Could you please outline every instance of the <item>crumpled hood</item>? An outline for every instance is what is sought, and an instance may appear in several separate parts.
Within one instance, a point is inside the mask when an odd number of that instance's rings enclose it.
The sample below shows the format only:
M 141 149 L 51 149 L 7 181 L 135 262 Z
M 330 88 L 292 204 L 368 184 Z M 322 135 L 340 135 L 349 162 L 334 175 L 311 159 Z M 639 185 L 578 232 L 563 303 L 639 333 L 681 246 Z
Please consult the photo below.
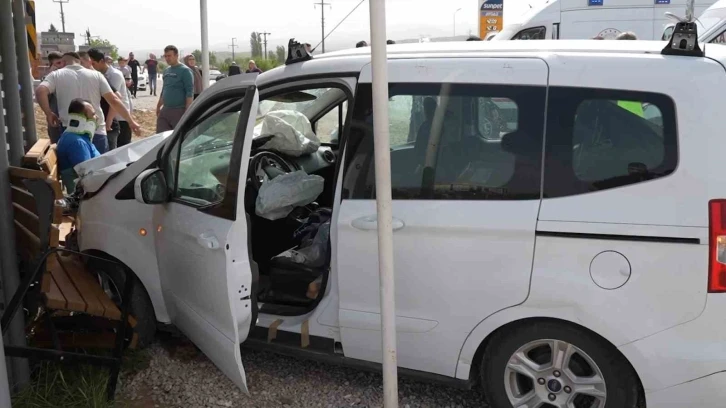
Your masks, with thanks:
M 108 152 L 98 157 L 79 164 L 74 167 L 85 192 L 90 193 L 98 191 L 110 177 L 126 168 L 129 164 L 138 160 L 165 140 L 173 131 L 168 131 L 163 133 L 158 134 L 136 141 L 124 146 Z

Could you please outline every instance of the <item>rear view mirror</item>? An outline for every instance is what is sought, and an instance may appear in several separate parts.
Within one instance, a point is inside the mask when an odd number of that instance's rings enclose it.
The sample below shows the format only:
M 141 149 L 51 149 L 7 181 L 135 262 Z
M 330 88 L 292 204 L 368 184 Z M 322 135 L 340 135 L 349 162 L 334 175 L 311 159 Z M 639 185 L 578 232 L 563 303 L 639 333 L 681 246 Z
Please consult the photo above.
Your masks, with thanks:
M 140 202 L 146 204 L 158 204 L 165 203 L 168 198 L 168 189 L 164 174 L 161 169 L 152 169 L 144 171 L 136 178 L 134 186 L 135 199 Z

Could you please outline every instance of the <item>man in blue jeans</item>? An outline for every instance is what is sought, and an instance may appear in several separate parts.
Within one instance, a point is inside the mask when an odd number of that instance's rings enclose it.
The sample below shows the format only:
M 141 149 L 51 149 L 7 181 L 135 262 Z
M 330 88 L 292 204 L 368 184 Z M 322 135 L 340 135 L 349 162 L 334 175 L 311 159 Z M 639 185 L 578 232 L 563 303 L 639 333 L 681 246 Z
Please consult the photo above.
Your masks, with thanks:
M 56 152 L 58 157 L 58 166 L 61 179 L 68 193 L 72 193 L 75 189 L 75 180 L 78 176 L 74 169 L 74 166 L 101 155 L 91 141 L 97 126 L 97 116 L 94 108 L 91 103 L 82 99 L 75 99 L 70 102 L 68 110 L 68 126 L 61 136 L 57 144 Z

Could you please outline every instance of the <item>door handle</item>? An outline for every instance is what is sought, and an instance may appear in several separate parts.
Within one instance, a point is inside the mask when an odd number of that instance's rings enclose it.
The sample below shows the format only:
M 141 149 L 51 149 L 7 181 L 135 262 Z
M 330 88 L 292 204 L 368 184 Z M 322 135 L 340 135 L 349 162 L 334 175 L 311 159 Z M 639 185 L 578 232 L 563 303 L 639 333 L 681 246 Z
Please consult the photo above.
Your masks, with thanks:
M 370 215 L 362 217 L 353 220 L 351 224 L 354 228 L 366 231 L 377 230 L 377 215 Z M 403 221 L 394 217 L 392 220 L 392 227 L 393 231 L 395 231 L 403 228 L 405 225 Z
M 210 231 L 211 232 L 205 232 L 201 234 L 197 237 L 197 243 L 206 249 L 213 250 L 218 249 L 220 245 L 218 240 L 214 233 Z

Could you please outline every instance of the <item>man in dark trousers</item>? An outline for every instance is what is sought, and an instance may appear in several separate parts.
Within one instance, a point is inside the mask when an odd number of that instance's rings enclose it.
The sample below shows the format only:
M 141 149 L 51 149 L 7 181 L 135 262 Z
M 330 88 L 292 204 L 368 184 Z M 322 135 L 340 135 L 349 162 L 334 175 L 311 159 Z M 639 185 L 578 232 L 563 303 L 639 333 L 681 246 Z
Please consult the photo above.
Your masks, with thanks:
M 141 65 L 138 60 L 135 59 L 133 51 L 129 55 L 128 67 L 130 67 L 131 71 L 131 76 L 133 84 L 131 89 L 133 98 L 137 98 L 138 80 L 138 75 Z
M 237 75 L 241 74 L 241 69 L 237 64 L 236 62 L 232 62 L 232 63 L 229 67 L 228 72 L 228 76 Z

